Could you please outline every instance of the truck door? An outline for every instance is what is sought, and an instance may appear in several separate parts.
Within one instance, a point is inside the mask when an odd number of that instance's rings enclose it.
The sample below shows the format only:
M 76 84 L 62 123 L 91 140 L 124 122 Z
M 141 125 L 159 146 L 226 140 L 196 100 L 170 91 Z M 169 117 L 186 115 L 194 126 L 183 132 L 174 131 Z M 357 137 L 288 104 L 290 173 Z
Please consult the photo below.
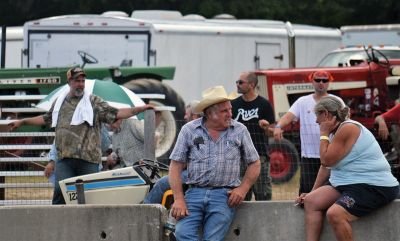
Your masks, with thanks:
M 254 59 L 255 63 L 255 68 L 258 69 L 279 68 L 281 68 L 283 59 L 283 55 L 281 51 L 281 45 L 278 43 L 266 43 L 256 42 L 256 51 Z
M 26 67 L 55 67 L 66 66 L 74 64 L 82 64 L 81 58 L 78 54 L 78 51 L 83 51 L 91 55 L 97 59 L 99 63 L 91 65 L 91 67 L 128 66 L 140 66 L 138 67 L 148 66 L 149 62 L 149 54 L 150 36 L 149 32 L 127 31 L 58 31 L 32 30 L 28 32 L 28 45 L 27 58 Z

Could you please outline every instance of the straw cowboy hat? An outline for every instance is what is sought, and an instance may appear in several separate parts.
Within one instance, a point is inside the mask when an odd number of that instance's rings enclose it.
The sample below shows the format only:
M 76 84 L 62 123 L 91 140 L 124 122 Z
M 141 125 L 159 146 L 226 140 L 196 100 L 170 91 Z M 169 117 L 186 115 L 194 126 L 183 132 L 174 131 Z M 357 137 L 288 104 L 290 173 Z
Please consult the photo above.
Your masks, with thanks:
M 232 100 L 236 98 L 237 97 L 235 93 L 232 93 L 228 95 L 227 94 L 223 86 L 216 86 L 207 89 L 202 92 L 202 95 L 203 99 L 199 102 L 195 108 L 196 113 L 197 112 L 203 112 L 206 108 L 210 106 L 218 103 Z

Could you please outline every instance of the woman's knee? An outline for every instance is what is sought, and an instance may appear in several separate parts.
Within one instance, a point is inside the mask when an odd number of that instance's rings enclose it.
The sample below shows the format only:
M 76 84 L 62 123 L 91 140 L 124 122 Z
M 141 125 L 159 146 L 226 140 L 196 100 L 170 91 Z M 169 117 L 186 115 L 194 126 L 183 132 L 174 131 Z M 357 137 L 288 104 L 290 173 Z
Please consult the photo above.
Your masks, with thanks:
M 329 223 L 332 224 L 339 223 L 343 221 L 347 220 L 347 211 L 342 207 L 340 205 L 334 204 L 327 210 L 326 215 Z
M 310 195 L 306 195 L 304 198 L 304 208 L 310 210 L 316 210 L 318 206 L 317 203 L 318 205 L 318 199 L 314 197 L 316 196 Z

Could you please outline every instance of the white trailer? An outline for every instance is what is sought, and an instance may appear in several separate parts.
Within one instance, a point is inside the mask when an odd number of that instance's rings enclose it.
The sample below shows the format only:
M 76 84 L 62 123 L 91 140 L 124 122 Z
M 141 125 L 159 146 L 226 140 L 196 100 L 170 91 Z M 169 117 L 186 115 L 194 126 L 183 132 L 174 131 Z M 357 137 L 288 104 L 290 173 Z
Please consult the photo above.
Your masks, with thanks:
M 23 28 L 24 27 L 21 26 L 17 27 L 7 27 L 6 30 L 6 39 L 5 64 L 5 68 L 21 68 L 22 59 L 23 41 Z M 0 43 L 2 40 L 2 30 L 0 27 Z M 2 53 L 1 54 L 2 49 L 0 47 L 0 57 Z
M 100 15 L 66 15 L 27 22 L 24 26 L 24 46 L 23 67 L 52 67 L 78 64 L 82 62 L 77 53 L 79 50 L 89 53 L 98 59 L 98 63 L 89 66 L 97 67 L 114 66 L 176 66 L 175 79 L 168 83 L 186 101 L 201 98 L 201 90 L 216 85 L 222 85 L 229 91 L 235 91 L 235 80 L 242 71 L 260 69 L 289 67 L 289 40 L 288 33 L 294 33 L 295 39 L 296 67 L 316 66 L 319 60 L 329 52 L 340 45 L 341 35 L 339 30 L 335 29 L 293 24 L 292 26 L 280 21 L 256 20 L 222 20 L 195 18 L 195 20 L 179 16 L 169 20 L 159 19 L 154 14 L 152 19 L 146 19 L 144 15 L 140 15 L 141 19 L 129 17 L 123 17 Z
M 382 24 L 380 25 L 364 25 L 342 26 L 340 29 L 343 35 L 342 39 L 344 46 L 352 46 L 363 45 L 367 46 L 370 45 L 374 46 L 383 45 L 387 45 L 400 46 L 400 24 Z

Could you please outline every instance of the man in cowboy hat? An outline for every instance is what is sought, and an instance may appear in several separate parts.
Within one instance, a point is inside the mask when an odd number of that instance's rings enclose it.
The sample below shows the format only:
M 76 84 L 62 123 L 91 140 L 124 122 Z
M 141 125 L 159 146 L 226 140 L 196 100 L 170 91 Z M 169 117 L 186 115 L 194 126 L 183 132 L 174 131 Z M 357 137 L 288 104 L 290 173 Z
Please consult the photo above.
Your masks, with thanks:
M 260 160 L 247 129 L 244 125 L 232 119 L 232 107 L 230 102 L 234 97 L 227 95 L 222 85 L 207 89 L 203 93 L 203 98 L 194 110 L 205 113 L 203 117 L 185 124 L 180 131 L 175 147 L 170 157 L 171 161 L 170 168 L 170 183 L 174 196 L 174 204 L 171 210 L 173 216 L 178 220 L 175 233 L 177 240 L 198 240 L 200 227 L 202 224 L 203 240 L 223 240 L 234 217 L 235 211 L 244 199 L 247 193 L 258 177 L 260 170 Z M 184 196 L 182 189 L 181 173 L 186 163 L 189 176 L 186 183 L 190 186 Z M 248 168 L 241 183 L 240 178 L 240 164 L 241 158 L 248 164 Z
M 161 204 L 163 199 L 163 196 L 165 192 L 171 189 L 169 182 L 169 176 L 165 175 L 155 183 L 155 184 L 143 201 L 144 204 L 148 204 L 157 203 Z M 199 118 L 203 116 L 203 112 L 197 112 L 196 113 L 195 108 L 199 102 L 198 100 L 193 100 L 188 104 L 186 105 L 185 116 L 184 114 L 184 119 L 186 123 Z M 182 181 L 182 182 L 186 183 L 187 175 L 186 167 L 184 167 L 184 171 L 181 173 Z

